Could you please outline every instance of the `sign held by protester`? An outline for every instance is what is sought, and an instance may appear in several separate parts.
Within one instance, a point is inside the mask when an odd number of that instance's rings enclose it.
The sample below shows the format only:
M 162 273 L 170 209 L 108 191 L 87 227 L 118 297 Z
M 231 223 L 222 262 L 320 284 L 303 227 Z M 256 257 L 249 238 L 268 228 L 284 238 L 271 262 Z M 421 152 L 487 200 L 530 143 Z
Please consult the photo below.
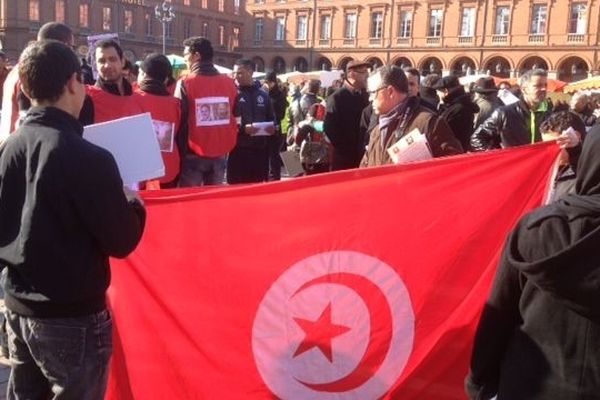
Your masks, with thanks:
M 150 113 L 146 113 L 101 123 L 85 126 L 83 136 L 87 140 L 109 151 L 116 160 L 123 182 L 128 185 L 147 180 L 162 177 L 165 173 L 165 167 L 160 152 L 159 144 Z

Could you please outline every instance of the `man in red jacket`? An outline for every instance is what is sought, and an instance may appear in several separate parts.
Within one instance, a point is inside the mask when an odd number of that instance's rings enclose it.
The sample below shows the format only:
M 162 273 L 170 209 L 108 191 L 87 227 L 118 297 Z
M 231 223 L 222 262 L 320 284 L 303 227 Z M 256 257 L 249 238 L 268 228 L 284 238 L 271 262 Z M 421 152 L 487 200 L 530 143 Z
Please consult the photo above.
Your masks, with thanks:
M 121 47 L 117 42 L 111 39 L 98 41 L 95 50 L 95 61 L 98 72 L 98 78 L 95 85 L 86 87 L 87 95 L 83 105 L 79 119 L 82 124 L 87 125 L 94 123 L 104 122 L 128 116 L 136 115 L 143 112 L 137 96 L 133 91 L 131 84 L 123 76 L 123 69 L 125 61 Z
M 184 41 L 184 56 L 191 72 L 178 83 L 175 94 L 182 102 L 183 123 L 180 135 L 182 154 L 182 166 L 179 186 L 219 185 L 224 182 L 228 154 L 236 144 L 237 134 L 237 125 L 234 115 L 234 108 L 237 92 L 233 79 L 218 72 L 213 64 L 213 49 L 210 41 L 201 37 L 191 37 Z

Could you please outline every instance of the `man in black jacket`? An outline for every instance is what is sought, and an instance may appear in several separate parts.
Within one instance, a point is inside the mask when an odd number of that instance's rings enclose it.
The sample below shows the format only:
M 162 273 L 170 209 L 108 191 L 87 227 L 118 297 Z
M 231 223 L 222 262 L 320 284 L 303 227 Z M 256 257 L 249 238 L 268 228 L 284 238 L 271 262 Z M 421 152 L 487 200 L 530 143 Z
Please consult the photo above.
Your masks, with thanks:
M 324 123 L 324 129 L 333 146 L 333 157 L 331 166 L 332 170 L 340 170 L 354 168 L 359 166 L 365 150 L 364 146 L 365 142 L 360 123 L 362 112 L 369 103 L 366 88 L 370 64 L 357 61 L 352 61 L 347 64 L 344 85 L 330 96 L 327 100 L 327 110 Z
M 105 302 L 105 294 L 110 282 L 109 257 L 124 257 L 135 249 L 142 235 L 146 214 L 140 200 L 130 192 L 125 193 L 116 163 L 110 153 L 81 138 L 83 127 L 77 120 L 85 95 L 79 59 L 67 45 L 55 41 L 38 41 L 25 48 L 20 60 L 19 75 L 23 89 L 33 103 L 20 128 L 0 147 L 0 264 L 4 269 L 2 275 L 5 297 L 10 356 L 12 367 L 8 385 L 8 399 L 102 399 L 106 385 L 109 358 L 112 352 L 112 321 Z
M 470 399 L 487 400 L 497 395 L 499 399 L 522 400 L 559 400 L 599 399 L 600 365 L 600 266 L 598 262 L 600 233 L 600 128 L 595 127 L 584 142 L 575 183 L 576 194 L 571 194 L 556 202 L 524 216 L 507 240 L 492 290 L 481 317 L 475 338 L 470 373 L 466 380 L 465 388 Z
M 227 182 L 231 184 L 264 182 L 268 180 L 269 162 L 269 155 L 267 145 L 267 137 L 276 133 L 275 128 L 273 110 L 268 93 L 261 89 L 254 81 L 252 77 L 254 70 L 254 63 L 247 59 L 239 59 L 234 66 L 234 73 L 238 88 L 238 95 L 235 106 L 236 110 L 235 114 L 240 120 L 237 143 L 229 155 L 227 162 Z M 267 123 L 263 128 L 258 123 Z
M 539 128 L 541 124 L 551 112 L 551 104 L 546 101 L 547 79 L 547 71 L 540 69 L 535 69 L 526 72 L 521 76 L 519 81 L 522 94 L 522 99 L 518 102 L 496 109 L 489 118 L 476 129 L 471 138 L 471 148 L 476 151 L 481 151 L 493 149 L 510 147 L 538 142 L 542 140 Z
M 432 87 L 442 93 L 443 106 L 440 111 L 440 117 L 447 122 L 455 136 L 461 144 L 464 150 L 468 150 L 471 136 L 473 133 L 473 124 L 476 112 L 479 112 L 479 108 L 472 100 L 470 95 L 465 92 L 457 77 L 451 75 L 439 79 Z

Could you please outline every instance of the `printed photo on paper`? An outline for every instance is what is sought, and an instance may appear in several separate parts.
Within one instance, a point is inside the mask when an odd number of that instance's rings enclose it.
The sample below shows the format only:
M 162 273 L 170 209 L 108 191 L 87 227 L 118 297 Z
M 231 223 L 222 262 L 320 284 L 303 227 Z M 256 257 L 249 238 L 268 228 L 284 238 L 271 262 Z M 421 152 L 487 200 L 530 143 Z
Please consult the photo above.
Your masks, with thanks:
M 161 152 L 172 152 L 173 148 L 175 132 L 174 133 L 175 124 L 171 122 L 167 122 L 158 120 L 152 120 L 153 127 L 156 134 L 159 146 Z
M 225 97 L 206 97 L 204 98 L 199 98 L 195 100 L 196 114 L 196 126 L 205 126 L 228 125 L 230 122 L 230 107 L 229 98 Z

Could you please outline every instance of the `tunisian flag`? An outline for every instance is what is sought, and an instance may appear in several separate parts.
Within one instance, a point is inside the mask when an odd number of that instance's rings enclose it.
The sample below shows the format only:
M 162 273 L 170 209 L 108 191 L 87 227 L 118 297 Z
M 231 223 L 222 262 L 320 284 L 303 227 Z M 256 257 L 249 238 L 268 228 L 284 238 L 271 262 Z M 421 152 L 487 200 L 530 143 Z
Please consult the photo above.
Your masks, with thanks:
M 114 349 L 107 398 L 112 399 L 396 399 L 463 399 L 463 379 L 467 372 L 473 335 L 506 235 L 522 214 L 542 204 L 558 146 L 549 143 L 488 153 L 453 157 L 406 165 L 340 172 L 263 185 L 144 193 L 148 212 L 145 235 L 137 250 L 124 261 L 112 261 L 113 276 L 109 296 L 115 322 Z

